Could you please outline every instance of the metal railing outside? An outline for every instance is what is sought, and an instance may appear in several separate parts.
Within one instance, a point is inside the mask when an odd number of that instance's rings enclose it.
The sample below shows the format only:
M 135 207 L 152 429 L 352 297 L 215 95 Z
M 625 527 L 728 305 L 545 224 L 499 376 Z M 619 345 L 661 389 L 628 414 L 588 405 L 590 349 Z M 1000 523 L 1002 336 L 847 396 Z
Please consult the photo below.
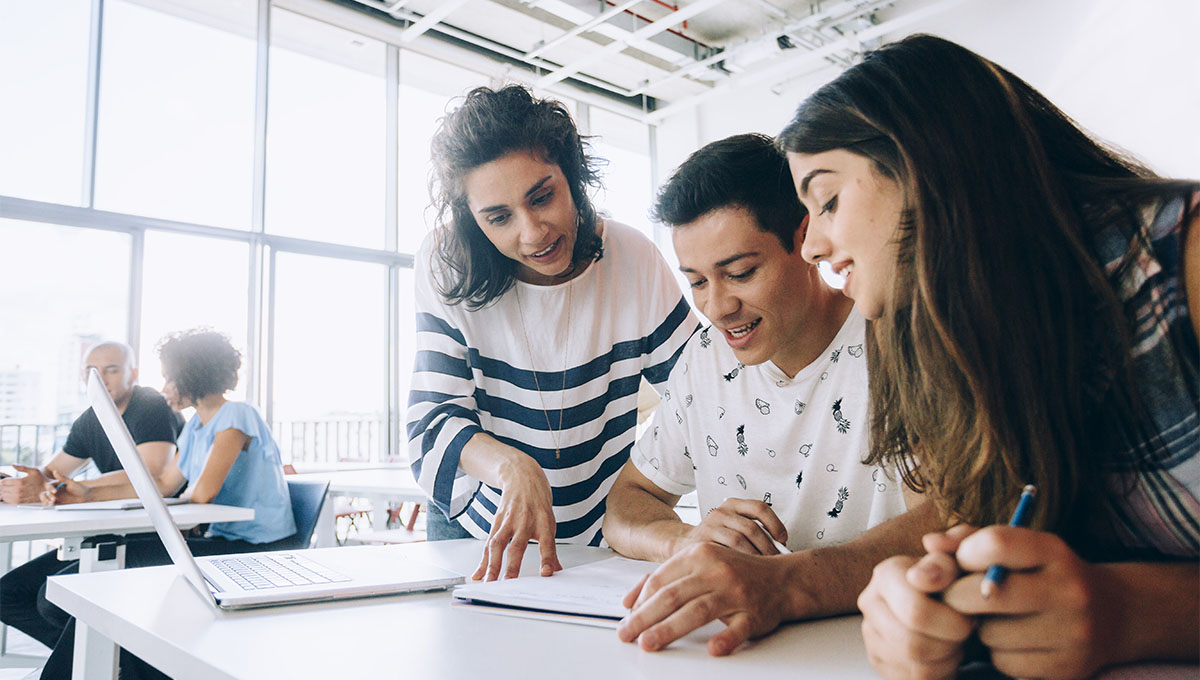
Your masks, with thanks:
M 349 418 L 295 421 L 276 421 L 272 426 L 272 432 L 280 448 L 281 456 L 284 462 L 315 462 L 326 463 L 349 462 L 381 462 L 387 459 L 383 419 L 353 419 Z M 70 429 L 70 424 L 55 425 L 43 424 L 9 423 L 0 425 L 0 465 L 19 465 L 37 466 L 46 461 L 50 455 L 62 448 Z
M 277 421 L 272 424 L 272 431 L 280 448 L 283 462 L 327 463 L 348 462 L 382 462 L 387 458 L 383 419 L 324 419 L 307 421 Z
M 0 465 L 8 465 L 17 464 L 31 466 L 37 466 L 51 454 L 59 450 L 65 441 L 70 428 L 68 424 L 57 425 L 40 424 L 8 423 L 0 425 Z

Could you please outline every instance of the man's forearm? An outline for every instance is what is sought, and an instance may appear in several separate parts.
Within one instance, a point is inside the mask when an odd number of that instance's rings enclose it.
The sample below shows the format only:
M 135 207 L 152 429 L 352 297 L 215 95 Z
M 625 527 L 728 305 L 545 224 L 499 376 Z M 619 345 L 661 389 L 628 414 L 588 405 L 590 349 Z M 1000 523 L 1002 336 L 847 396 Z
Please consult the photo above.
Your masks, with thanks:
M 94 479 L 88 480 L 82 483 L 95 489 L 101 487 L 119 485 L 130 485 L 127 473 L 123 470 L 115 470 L 100 475 Z
M 618 552 L 630 558 L 661 562 L 665 561 L 673 555 L 680 541 L 690 533 L 692 527 L 682 521 L 672 508 L 646 491 L 635 487 L 610 493 L 603 530 L 605 537 L 611 547 Z
M 923 555 L 921 538 L 924 534 L 945 529 L 933 503 L 925 501 L 902 515 L 874 527 L 852 541 L 832 547 L 811 549 L 769 559 L 786 562 L 788 571 L 789 620 L 795 620 L 855 612 L 857 597 L 869 582 L 875 565 L 889 557 L 902 554 Z
M 93 483 L 99 480 L 90 480 L 80 483 L 89 488 L 89 493 L 86 498 L 90 502 L 113 500 L 130 498 L 134 498 L 137 494 L 133 487 L 126 477 L 126 479 L 103 485 L 97 485 Z

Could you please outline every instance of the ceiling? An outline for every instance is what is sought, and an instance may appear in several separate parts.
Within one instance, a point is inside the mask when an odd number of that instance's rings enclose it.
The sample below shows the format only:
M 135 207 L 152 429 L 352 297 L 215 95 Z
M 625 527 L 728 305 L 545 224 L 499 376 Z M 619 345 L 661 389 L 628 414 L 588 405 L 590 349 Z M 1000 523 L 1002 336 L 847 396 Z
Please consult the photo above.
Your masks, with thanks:
M 742 82 L 789 76 L 807 64 L 810 71 L 830 64 L 845 68 L 888 33 L 963 0 L 356 0 L 340 1 L 373 14 L 386 14 L 405 27 L 402 42 L 438 37 L 463 43 L 530 70 L 529 80 L 535 87 L 550 88 L 563 81 L 633 101 L 651 112 L 678 109 Z

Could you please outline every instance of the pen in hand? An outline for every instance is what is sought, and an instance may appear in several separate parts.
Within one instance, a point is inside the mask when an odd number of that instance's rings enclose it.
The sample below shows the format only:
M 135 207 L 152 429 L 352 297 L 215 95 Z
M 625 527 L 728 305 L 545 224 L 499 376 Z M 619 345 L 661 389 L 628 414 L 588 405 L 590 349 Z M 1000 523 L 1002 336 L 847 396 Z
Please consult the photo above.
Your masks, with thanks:
M 1024 527 L 1028 524 L 1037 490 L 1034 485 L 1026 485 L 1023 491 L 1008 526 L 1019 527 Z M 989 567 L 981 584 L 981 594 L 984 599 L 988 599 L 1003 581 L 1007 574 L 1007 569 L 1000 564 L 994 564 Z

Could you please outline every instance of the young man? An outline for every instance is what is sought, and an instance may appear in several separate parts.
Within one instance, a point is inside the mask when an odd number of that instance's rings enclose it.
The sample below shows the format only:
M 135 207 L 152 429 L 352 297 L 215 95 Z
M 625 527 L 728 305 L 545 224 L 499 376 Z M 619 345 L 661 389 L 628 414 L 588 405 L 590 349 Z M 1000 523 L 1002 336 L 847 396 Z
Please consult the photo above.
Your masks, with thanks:
M 84 378 L 91 367 L 98 371 L 128 427 L 140 453 L 152 475 L 158 478 L 165 472 L 175 453 L 176 440 L 184 421 L 154 389 L 136 386 L 138 373 L 132 348 L 120 342 L 104 342 L 91 347 L 85 359 Z M 95 487 L 128 483 L 128 479 L 93 410 L 89 408 L 73 423 L 63 448 L 41 468 L 14 466 L 26 476 L 0 480 L 0 501 L 8 503 L 38 503 L 48 481 L 68 478 L 91 460 L 102 474 L 81 484 Z M 49 552 L 14 569 L 0 578 L 0 619 L 50 647 L 57 641 L 68 618 L 41 597 L 47 576 L 74 570 L 76 563 L 59 561 L 55 552 Z M 59 494 L 55 502 L 72 502 L 72 498 Z
M 604 534 L 610 545 L 624 555 L 666 563 L 626 598 L 633 611 L 618 630 L 621 638 L 653 651 L 719 616 L 729 627 L 709 642 L 710 654 L 727 654 L 750 636 L 768 633 L 783 621 L 851 611 L 876 562 L 895 553 L 920 551 L 920 535 L 935 528 L 935 517 L 924 507 L 905 516 L 905 499 L 897 475 L 860 463 L 867 450 L 868 412 L 864 320 L 852 310 L 852 302 L 823 283 L 816 268 L 804 261 L 800 252 L 806 215 L 797 198 L 784 155 L 763 135 L 739 135 L 708 145 L 692 155 L 660 190 L 655 217 L 670 226 L 681 270 L 689 279 L 697 308 L 713 323 L 690 339 L 672 371 L 654 418 L 610 492 Z M 695 527 L 682 522 L 672 509 L 680 496 L 696 489 L 703 521 Z M 795 552 L 781 557 L 773 539 Z

